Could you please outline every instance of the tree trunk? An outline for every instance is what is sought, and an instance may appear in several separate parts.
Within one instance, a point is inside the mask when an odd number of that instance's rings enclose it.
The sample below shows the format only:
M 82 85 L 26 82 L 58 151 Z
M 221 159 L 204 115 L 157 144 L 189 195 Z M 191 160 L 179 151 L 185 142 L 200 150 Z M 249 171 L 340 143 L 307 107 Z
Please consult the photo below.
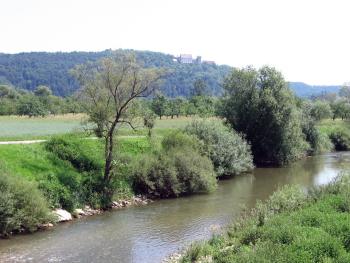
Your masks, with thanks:
M 109 182 L 110 178 L 110 174 L 112 166 L 113 154 L 113 136 L 109 137 L 108 140 L 107 154 L 105 162 L 104 181 L 107 183 Z

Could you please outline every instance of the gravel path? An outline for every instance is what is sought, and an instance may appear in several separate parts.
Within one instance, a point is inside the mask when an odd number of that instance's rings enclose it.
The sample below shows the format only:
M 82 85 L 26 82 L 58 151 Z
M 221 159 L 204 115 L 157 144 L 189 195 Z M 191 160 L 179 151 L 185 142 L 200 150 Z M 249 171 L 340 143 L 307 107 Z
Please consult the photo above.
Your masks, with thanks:
M 28 144 L 41 143 L 46 141 L 48 140 L 23 140 L 21 141 L 0 141 L 0 145 L 4 145 L 19 144 Z M 146 136 L 141 135 L 126 135 L 124 136 L 118 136 L 118 138 L 142 138 Z M 89 137 L 91 138 L 86 138 L 89 139 L 97 139 L 97 137 Z

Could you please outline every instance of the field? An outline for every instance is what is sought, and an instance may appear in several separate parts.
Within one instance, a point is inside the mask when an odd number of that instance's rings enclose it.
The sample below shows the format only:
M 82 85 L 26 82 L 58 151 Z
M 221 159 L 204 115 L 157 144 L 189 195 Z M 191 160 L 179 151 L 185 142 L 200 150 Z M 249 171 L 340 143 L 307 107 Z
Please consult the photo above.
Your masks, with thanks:
M 66 114 L 68 115 L 63 115 L 44 117 L 45 118 L 38 117 L 34 118 L 14 116 L 0 116 L 0 141 L 35 139 L 45 139 L 55 134 L 63 134 L 71 132 L 84 132 L 84 127 L 83 123 L 86 118 L 86 116 L 82 114 Z M 194 118 L 180 117 L 181 118 L 168 119 L 164 118 L 161 120 L 157 119 L 154 128 L 154 132 L 160 134 L 166 133 L 168 130 L 176 128 L 183 128 Z M 142 127 L 141 121 L 137 126 L 138 127 L 137 131 L 133 131 L 129 128 L 123 126 L 120 131 L 120 135 L 144 135 L 148 132 Z
M 84 119 L 84 115 L 80 114 L 66 114 L 68 115 L 63 115 L 46 117 L 42 118 L 38 117 L 33 118 L 16 116 L 0 116 L 0 140 L 4 141 L 5 140 L 30 139 L 38 139 L 45 138 L 51 135 L 56 134 L 63 134 L 68 132 L 77 131 L 83 131 L 81 123 Z

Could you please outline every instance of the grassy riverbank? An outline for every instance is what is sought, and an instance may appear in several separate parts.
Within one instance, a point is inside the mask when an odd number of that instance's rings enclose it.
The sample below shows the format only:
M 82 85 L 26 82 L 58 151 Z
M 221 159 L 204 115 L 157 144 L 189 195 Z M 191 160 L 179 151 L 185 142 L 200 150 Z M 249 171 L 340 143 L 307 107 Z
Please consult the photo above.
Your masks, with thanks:
M 104 164 L 105 156 L 103 140 L 83 137 L 79 134 L 71 134 L 54 136 L 45 142 L 26 145 L 0 145 L 0 177 L 5 178 L 0 186 L 6 190 L 4 194 L 0 193 L 0 198 L 7 199 L 6 195 L 12 195 L 12 191 L 19 191 L 21 181 L 30 184 L 29 191 L 36 191 L 38 200 L 45 199 L 49 208 L 63 208 L 69 211 L 89 205 L 94 208 L 109 208 L 113 200 L 128 198 L 136 194 L 142 194 L 148 197 L 157 198 L 169 198 L 198 193 L 208 193 L 215 190 L 217 185 L 217 178 L 232 176 L 249 171 L 253 168 L 252 158 L 249 146 L 240 135 L 231 130 L 218 121 L 196 121 L 182 131 L 174 127 L 184 127 L 191 119 L 180 119 L 175 122 L 175 126 L 170 126 L 168 122 L 152 133 L 152 137 L 142 136 L 119 136 L 116 140 L 112 179 L 106 184 L 104 177 Z M 17 198 L 12 201 L 16 204 L 9 207 L 0 207 L 5 213 L 5 221 L 20 217 L 13 206 L 25 206 Z M 112 194 L 106 197 L 105 192 L 107 188 Z M 6 178 L 17 178 L 9 183 Z M 23 224 L 19 222 L 17 229 Z
M 47 142 L 27 145 L 0 145 L 0 237 L 5 236 L 12 232 L 27 231 L 35 231 L 38 225 L 52 221 L 49 210 L 57 207 L 61 207 L 69 211 L 89 205 L 98 209 L 101 203 L 101 196 L 98 195 L 103 168 L 103 143 L 99 140 L 89 140 L 70 135 L 54 137 Z M 150 142 L 146 137 L 119 138 L 118 154 L 121 166 L 113 184 L 115 192 L 114 200 L 130 197 L 134 195 L 132 178 L 129 172 L 130 164 L 129 160 L 151 150 Z
M 307 193 L 296 187 L 286 187 L 275 193 L 264 203 L 260 203 L 250 212 L 244 215 L 230 227 L 226 234 L 216 236 L 206 242 L 193 244 L 184 255 L 181 262 L 288 262 L 350 262 L 350 175 L 345 175 L 327 186 L 311 190 Z

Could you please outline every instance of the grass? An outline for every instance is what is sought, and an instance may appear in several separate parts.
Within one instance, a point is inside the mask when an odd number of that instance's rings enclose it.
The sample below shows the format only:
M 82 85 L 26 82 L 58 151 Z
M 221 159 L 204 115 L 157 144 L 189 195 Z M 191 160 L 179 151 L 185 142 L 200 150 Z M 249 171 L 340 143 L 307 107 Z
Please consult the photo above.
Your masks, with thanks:
M 0 174 L 6 171 L 10 171 L 9 175 L 18 176 L 24 180 L 34 181 L 40 189 L 44 189 L 43 192 L 53 207 L 64 205 L 74 198 L 74 202 L 69 203 L 71 209 L 78 204 L 75 197 L 76 189 L 82 190 L 86 181 L 89 176 L 96 179 L 102 171 L 86 172 L 80 170 L 69 161 L 61 159 L 58 155 L 53 152 L 49 152 L 46 148 L 46 143 L 36 143 L 38 144 L 20 145 L 0 145 Z M 73 150 L 73 155 L 77 154 L 86 160 L 90 160 L 99 167 L 103 167 L 104 161 L 103 160 L 104 151 L 103 142 L 100 140 L 90 140 L 67 136 L 68 141 L 74 142 L 67 151 Z M 123 159 L 130 160 L 140 154 L 150 151 L 151 147 L 149 140 L 145 137 L 121 138 L 118 142 L 118 156 L 123 156 Z M 128 196 L 132 195 L 132 187 L 127 168 L 123 168 L 121 174 L 118 175 L 117 190 L 116 198 Z
M 207 262 L 203 259 L 212 259 L 208 262 L 247 262 L 253 263 L 264 262 L 306 263 L 319 262 L 350 262 L 350 178 L 348 174 L 329 185 L 306 193 L 296 187 L 287 187 L 278 192 L 274 193 L 266 203 L 259 203 L 251 213 L 244 216 L 229 229 L 226 235 L 214 236 L 210 241 L 195 244 L 191 246 L 183 257 L 181 262 Z
M 33 118 L 17 116 L 0 116 L 0 141 L 14 140 L 37 139 L 47 139 L 49 136 L 57 134 L 62 134 L 75 131 L 82 131 L 82 127 L 81 123 L 85 116 L 81 114 L 68 114 L 66 115 L 50 116 L 42 118 L 38 117 Z
M 333 132 L 339 130 L 345 130 L 350 131 L 350 121 L 348 120 L 344 120 L 338 119 L 334 120 L 330 119 L 326 119 L 321 121 L 317 124 L 318 129 L 323 133 L 329 135 Z
M 0 116 L 0 141 L 23 140 L 43 139 L 47 139 L 54 135 L 59 135 L 74 132 L 83 133 L 84 130 L 82 122 L 86 120 L 86 116 L 82 114 L 69 114 L 65 115 L 61 115 L 44 117 L 33 117 L 33 118 L 17 116 Z M 192 121 L 193 117 L 181 117 L 172 119 L 168 118 L 164 118 L 161 120 L 157 119 L 155 123 L 154 132 L 157 135 L 164 135 L 173 129 L 179 128 L 183 128 Z M 138 123 L 136 132 L 127 127 L 122 127 L 119 131 L 119 135 L 147 135 L 147 130 L 142 126 L 141 122 Z

